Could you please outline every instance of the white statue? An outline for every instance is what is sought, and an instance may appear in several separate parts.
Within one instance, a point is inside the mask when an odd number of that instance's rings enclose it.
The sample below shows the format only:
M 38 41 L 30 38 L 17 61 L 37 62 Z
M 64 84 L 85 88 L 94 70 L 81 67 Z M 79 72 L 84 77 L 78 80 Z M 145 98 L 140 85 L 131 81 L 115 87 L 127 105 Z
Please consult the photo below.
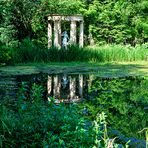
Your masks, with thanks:
M 62 43 L 62 48 L 63 46 L 66 50 L 67 48 L 69 37 L 67 33 L 67 31 L 64 31 L 62 34 L 63 38 Z

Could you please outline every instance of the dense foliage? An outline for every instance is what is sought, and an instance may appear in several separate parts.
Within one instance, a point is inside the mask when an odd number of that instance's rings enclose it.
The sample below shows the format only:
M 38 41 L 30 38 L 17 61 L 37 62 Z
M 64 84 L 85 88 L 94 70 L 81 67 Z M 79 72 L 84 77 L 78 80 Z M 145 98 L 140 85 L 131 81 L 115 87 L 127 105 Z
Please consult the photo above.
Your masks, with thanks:
M 85 18 L 85 27 L 86 41 L 91 33 L 96 43 L 129 43 L 133 45 L 137 43 L 143 43 L 147 41 L 148 35 L 148 17 L 147 19 L 148 11 L 148 2 L 145 0 L 130 0 L 126 1 L 122 0 L 104 0 L 106 1 L 98 0 L 72 0 L 74 1 L 68 0 L 35 0 L 37 1 L 29 0 L 0 0 L 0 41 L 5 44 L 11 46 L 16 46 L 20 42 L 27 37 L 29 37 L 39 43 L 47 46 L 47 14 L 53 14 L 57 13 L 62 14 L 83 14 Z
M 112 42 L 118 43 L 122 43 L 126 44 L 129 43 L 133 45 L 137 44 L 138 43 L 143 43 L 147 41 L 148 35 L 148 17 L 147 19 L 148 2 L 144 0 L 130 0 L 126 1 L 122 0 L 108 0 L 102 1 L 98 0 L 94 0 L 91 4 L 89 4 L 88 10 L 86 13 L 86 17 L 88 20 L 86 18 L 86 23 L 87 21 L 89 25 L 89 30 L 93 35 L 96 40 L 96 42 L 101 42 L 114 43 Z
M 147 19 L 148 12 L 148 2 L 145 0 L 130 0 L 126 1 L 122 0 L 107 0 L 103 1 L 99 0 L 61 0 L 14 0 L 0 0 L 0 45 L 6 46 L 6 48 L 0 47 L 0 62 L 2 63 L 6 62 L 8 63 L 15 53 L 22 47 L 26 49 L 28 45 L 24 46 L 24 42 L 29 39 L 32 42 L 42 50 L 43 47 L 47 47 L 47 18 L 48 14 L 84 14 L 85 35 L 85 39 L 84 41 L 86 45 L 102 44 L 109 43 L 113 43 L 120 44 L 118 43 L 127 44 L 131 44 L 133 47 L 137 44 L 142 44 L 147 42 L 148 36 L 148 17 Z M 62 23 L 62 31 L 67 30 L 69 33 L 69 28 L 70 24 Z M 30 45 L 33 43 L 29 43 L 29 47 Z M 38 48 L 32 49 L 34 50 Z M 50 61 L 49 59 L 46 61 Z
M 106 122 L 105 121 L 105 114 L 101 113 L 97 115 L 94 121 L 92 121 L 85 119 L 84 115 L 81 111 L 76 104 L 67 105 L 61 104 L 53 104 L 54 101 L 48 102 L 44 102 L 42 98 L 42 94 L 43 88 L 37 84 L 33 84 L 30 91 L 30 97 L 26 97 L 26 90 L 25 83 L 21 86 L 19 92 L 17 99 L 7 98 L 5 97 L 0 103 L 0 147 L 42 147 L 51 148 L 49 147 L 69 148 L 73 147 L 78 148 L 83 148 L 98 147 L 102 148 L 107 147 L 112 144 L 117 147 L 117 144 L 114 143 L 114 140 L 111 141 L 108 139 L 105 127 Z
M 148 99 L 147 101 L 148 95 L 147 89 L 148 87 L 148 81 L 147 77 L 143 78 L 136 78 L 133 77 L 125 79 L 124 78 L 118 79 L 105 79 L 103 80 L 99 78 L 97 78 L 92 81 L 92 85 L 89 92 L 89 97 L 87 101 L 83 104 L 88 108 L 90 118 L 94 118 L 97 113 L 101 111 L 105 112 L 108 117 L 107 119 L 108 127 L 110 127 L 110 131 L 111 135 L 118 136 L 120 140 L 128 141 L 129 139 L 126 137 L 133 137 L 129 140 L 131 140 L 129 144 L 134 144 L 136 148 L 138 144 L 142 145 L 139 147 L 144 147 L 142 143 L 137 139 L 144 139 L 142 133 L 137 133 L 140 131 L 144 128 L 147 127 L 148 117 L 147 111 Z
M 76 61 L 95 62 L 128 61 L 137 61 L 148 60 L 148 1 L 146 0 L 84 0 L 0 0 L 0 62 L 5 64 L 35 62 L 57 62 Z M 89 93 L 90 99 L 81 106 L 87 107 L 88 111 L 87 118 L 82 112 L 81 107 L 74 104 L 70 105 L 60 104 L 54 104 L 53 97 L 50 102 L 43 100 L 43 89 L 40 85 L 33 84 L 29 92 L 23 85 L 20 89 L 17 98 L 6 97 L 0 101 L 0 147 L 62 147 L 78 147 L 82 148 L 86 147 L 109 147 L 113 145 L 118 148 L 119 144 L 114 143 L 115 139 L 108 139 L 105 116 L 102 112 L 103 110 L 108 116 L 107 121 L 110 128 L 118 129 L 128 136 L 134 136 L 135 130 L 140 130 L 147 126 L 147 100 L 148 94 L 146 90 L 147 86 L 147 81 L 135 80 L 134 82 L 122 80 L 104 81 L 96 80 L 93 85 Z M 48 14 L 83 14 L 85 30 L 84 41 L 85 45 L 94 45 L 86 48 L 80 48 L 77 46 L 69 46 L 67 50 L 53 47 L 49 49 L 47 47 L 47 18 Z M 119 132 L 113 133 L 111 129 L 111 135 L 118 137 L 118 142 L 123 143 L 127 142 Z M 69 31 L 69 23 L 62 22 L 62 31 Z M 135 137 L 143 139 L 143 134 Z M 141 125 L 136 123 L 141 121 Z M 130 121 L 128 119 L 132 117 Z M 105 44 L 110 44 L 109 46 Z

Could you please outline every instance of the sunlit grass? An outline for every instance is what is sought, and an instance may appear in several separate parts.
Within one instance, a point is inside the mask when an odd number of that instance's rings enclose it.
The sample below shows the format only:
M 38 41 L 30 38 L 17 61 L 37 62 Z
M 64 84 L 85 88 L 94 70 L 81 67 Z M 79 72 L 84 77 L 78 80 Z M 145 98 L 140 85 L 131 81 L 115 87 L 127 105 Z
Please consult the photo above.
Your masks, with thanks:
M 146 45 L 138 45 L 135 47 L 133 47 L 129 45 L 116 45 L 112 44 L 114 45 L 108 45 L 93 47 L 94 48 L 90 47 L 87 49 L 91 51 L 90 52 L 94 51 L 96 55 L 95 54 L 94 59 L 95 57 L 97 62 L 97 55 L 100 56 L 100 61 L 105 62 L 103 61 L 107 62 L 116 61 L 121 62 L 125 61 L 123 62 L 141 61 L 146 60 L 148 53 L 148 49 Z

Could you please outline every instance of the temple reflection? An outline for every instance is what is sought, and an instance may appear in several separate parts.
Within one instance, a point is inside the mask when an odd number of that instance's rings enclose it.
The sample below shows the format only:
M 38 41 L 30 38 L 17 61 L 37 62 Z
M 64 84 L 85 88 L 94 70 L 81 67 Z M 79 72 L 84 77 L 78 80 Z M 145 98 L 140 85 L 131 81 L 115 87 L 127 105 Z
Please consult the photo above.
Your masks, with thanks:
M 84 88 L 86 93 L 87 90 L 88 88 L 87 78 L 82 75 L 83 74 L 75 75 L 68 75 L 64 74 L 62 75 L 49 75 L 47 81 L 47 92 L 48 100 L 50 100 L 50 97 L 54 97 L 57 102 L 78 102 L 82 100 L 84 95 Z

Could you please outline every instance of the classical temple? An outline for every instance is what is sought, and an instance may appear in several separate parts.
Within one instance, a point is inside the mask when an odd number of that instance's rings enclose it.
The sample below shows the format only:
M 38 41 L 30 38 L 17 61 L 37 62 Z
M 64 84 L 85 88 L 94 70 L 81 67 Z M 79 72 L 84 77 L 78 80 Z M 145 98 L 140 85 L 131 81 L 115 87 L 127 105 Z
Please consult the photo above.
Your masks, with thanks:
M 83 42 L 84 38 L 83 40 L 84 32 L 84 20 L 82 15 L 67 15 L 53 14 L 49 14 L 48 17 L 48 48 L 51 48 L 49 47 L 54 46 L 60 48 L 61 46 L 61 34 L 62 36 L 61 23 L 63 21 L 69 21 L 70 23 L 70 44 L 79 44 L 80 47 L 83 47 Z M 79 36 L 79 43 L 77 43 L 77 35 L 76 31 L 78 26 L 77 27 L 77 21 L 80 25 L 79 26 L 80 27 Z M 54 41 L 51 40 L 53 39 Z

